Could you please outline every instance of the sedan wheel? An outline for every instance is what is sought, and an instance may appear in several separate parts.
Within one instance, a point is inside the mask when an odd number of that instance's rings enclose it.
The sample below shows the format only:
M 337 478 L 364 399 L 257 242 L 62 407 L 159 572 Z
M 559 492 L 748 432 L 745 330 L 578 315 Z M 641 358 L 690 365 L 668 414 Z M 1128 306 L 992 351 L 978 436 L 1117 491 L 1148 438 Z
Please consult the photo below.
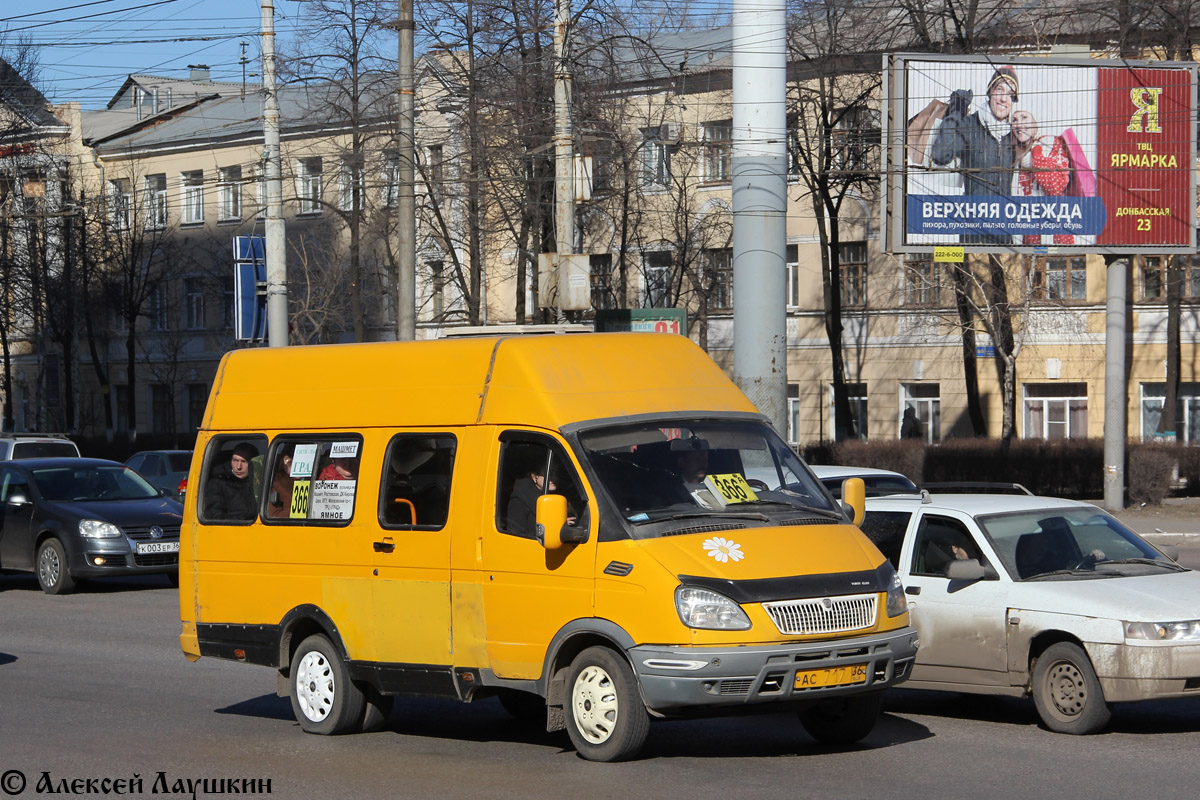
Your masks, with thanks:
M 63 546 L 57 539 L 49 538 L 42 543 L 38 550 L 36 558 L 36 571 L 39 585 L 46 594 L 55 595 L 70 593 L 75 587 L 75 582 L 70 573 L 66 555 Z
M 1073 734 L 1090 734 L 1098 731 L 1106 725 L 1111 715 L 1110 708 L 1104 698 L 1102 689 L 1086 654 L 1080 647 L 1071 643 L 1061 642 L 1051 646 L 1037 659 L 1033 672 L 1033 695 L 1039 715 L 1048 728 L 1054 731 Z

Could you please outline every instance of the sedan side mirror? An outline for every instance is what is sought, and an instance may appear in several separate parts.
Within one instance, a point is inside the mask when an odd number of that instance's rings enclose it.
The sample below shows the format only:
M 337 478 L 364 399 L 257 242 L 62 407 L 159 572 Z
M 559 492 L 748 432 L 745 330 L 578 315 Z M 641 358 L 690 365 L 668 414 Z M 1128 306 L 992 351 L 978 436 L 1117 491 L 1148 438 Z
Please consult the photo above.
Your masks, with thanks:
M 27 496 L 23 492 L 15 491 L 10 493 L 6 501 L 7 504 L 13 506 L 21 506 L 28 505 L 30 502 Z
M 978 559 L 969 558 L 967 559 L 957 559 L 949 562 L 946 568 L 946 576 L 951 580 L 967 581 L 990 580 L 998 579 L 998 575 L 993 567 L 981 564 Z

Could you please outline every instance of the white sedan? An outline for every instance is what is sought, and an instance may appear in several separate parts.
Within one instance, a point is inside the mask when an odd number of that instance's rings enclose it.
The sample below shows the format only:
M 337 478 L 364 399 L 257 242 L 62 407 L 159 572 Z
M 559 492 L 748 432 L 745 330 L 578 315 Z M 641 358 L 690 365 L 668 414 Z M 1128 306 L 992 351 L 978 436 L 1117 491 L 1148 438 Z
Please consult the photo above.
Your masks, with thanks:
M 1200 573 L 1188 570 L 1094 505 L 1069 500 L 1019 495 L 925 494 L 868 498 L 862 529 L 898 568 L 921 643 L 907 687 L 1032 697 L 1046 727 L 1064 733 L 1086 734 L 1101 730 L 1110 718 L 1110 703 L 1200 695 Z

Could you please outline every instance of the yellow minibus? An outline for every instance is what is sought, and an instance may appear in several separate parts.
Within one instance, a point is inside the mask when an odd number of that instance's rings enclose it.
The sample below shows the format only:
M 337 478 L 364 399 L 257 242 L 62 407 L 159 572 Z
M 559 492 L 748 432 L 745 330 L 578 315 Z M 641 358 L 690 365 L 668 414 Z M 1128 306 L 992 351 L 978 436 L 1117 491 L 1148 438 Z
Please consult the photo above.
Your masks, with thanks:
M 848 482 L 846 506 L 839 505 L 715 363 L 687 338 L 670 334 L 596 333 L 237 350 L 225 356 L 215 378 L 189 476 L 180 554 L 181 647 L 186 656 L 229 659 L 273 668 L 303 730 L 321 735 L 368 731 L 385 725 L 395 696 L 446 697 L 468 702 L 494 697 L 510 712 L 564 730 L 584 759 L 626 760 L 640 751 L 652 719 L 791 708 L 808 734 L 825 743 L 854 743 L 873 729 L 883 689 L 906 679 L 919 642 L 893 567 L 851 521 L 863 513 L 862 481 Z

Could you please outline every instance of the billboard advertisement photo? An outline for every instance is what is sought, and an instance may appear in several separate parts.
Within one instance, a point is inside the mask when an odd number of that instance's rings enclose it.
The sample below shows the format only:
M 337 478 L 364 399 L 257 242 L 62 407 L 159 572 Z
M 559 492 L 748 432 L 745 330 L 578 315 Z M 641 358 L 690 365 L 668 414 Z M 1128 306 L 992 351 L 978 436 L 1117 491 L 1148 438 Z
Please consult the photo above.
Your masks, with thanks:
M 939 246 L 956 246 L 973 252 L 1179 252 L 1195 250 L 1195 121 L 1196 67 L 1195 63 L 909 55 L 892 57 L 888 77 L 888 159 L 885 218 L 888 243 L 892 251 L 928 251 Z

